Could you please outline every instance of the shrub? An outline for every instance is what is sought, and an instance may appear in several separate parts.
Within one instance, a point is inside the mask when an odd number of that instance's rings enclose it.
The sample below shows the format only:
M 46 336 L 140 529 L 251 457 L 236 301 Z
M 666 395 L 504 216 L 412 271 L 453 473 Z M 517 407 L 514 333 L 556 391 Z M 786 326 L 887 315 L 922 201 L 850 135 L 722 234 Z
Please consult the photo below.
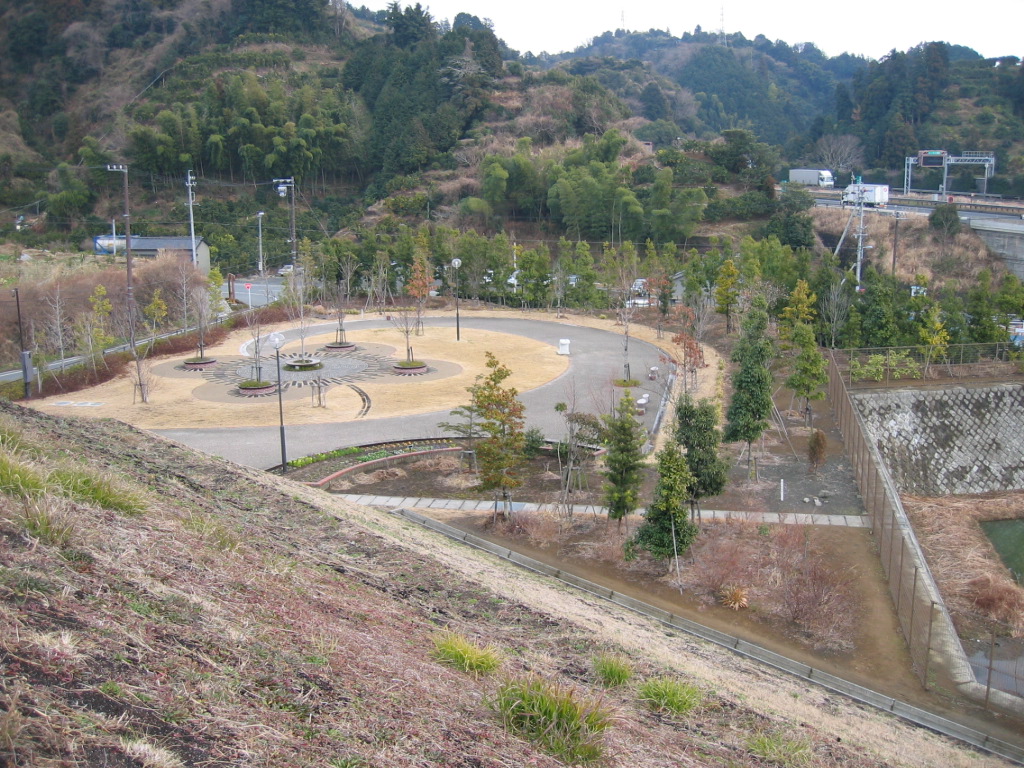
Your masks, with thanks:
M 810 746 L 807 742 L 801 739 L 793 739 L 783 734 L 759 732 L 750 737 L 747 741 L 747 747 L 750 752 L 759 759 L 767 761 L 782 768 L 800 768 L 811 765 L 812 756 Z
M 80 390 L 113 380 L 125 372 L 131 357 L 128 352 L 110 353 L 103 358 L 102 365 L 98 365 L 95 371 L 88 365 L 76 365 L 59 372 L 49 372 L 43 379 L 40 396 L 60 395 Z
M 439 661 L 476 676 L 493 672 L 501 665 L 501 659 L 499 653 L 491 646 L 479 646 L 463 636 L 453 632 L 445 632 L 433 638 L 435 647 L 432 656 Z
M 808 446 L 808 461 L 810 471 L 816 472 L 824 462 L 826 456 L 827 438 L 822 430 L 814 429 L 809 439 Z
M 607 654 L 600 654 L 594 658 L 593 664 L 595 673 L 603 686 L 607 688 L 615 687 L 624 684 L 632 677 L 633 671 L 631 663 L 622 656 Z
M 586 763 L 599 760 L 603 754 L 601 735 L 611 724 L 611 713 L 601 702 L 582 699 L 574 689 L 557 685 L 535 676 L 506 681 L 500 685 L 490 705 L 501 717 L 506 728 L 533 741 L 555 757 L 569 763 Z
M 108 478 L 82 470 L 76 467 L 62 467 L 52 471 L 48 479 L 62 494 L 79 502 L 91 504 L 129 516 L 142 515 L 146 508 L 145 502 L 140 496 L 125 488 Z
M 534 458 L 540 455 L 545 444 L 545 439 L 543 431 L 537 427 L 532 427 L 525 431 L 524 438 L 525 438 L 524 447 L 524 455 L 528 458 Z
M 685 715 L 700 705 L 702 698 L 701 691 L 697 687 L 672 678 L 662 677 L 645 680 L 640 686 L 638 692 L 641 700 L 653 710 L 661 712 L 668 712 L 675 715 Z
M 68 544 L 74 532 L 74 525 L 65 511 L 58 505 L 47 503 L 27 502 L 22 517 L 22 523 L 28 535 L 44 543 L 63 548 Z
M 723 606 L 737 611 L 748 606 L 748 591 L 745 587 L 733 585 L 727 585 L 718 590 L 718 596 Z
M 40 496 L 45 490 L 45 483 L 43 478 L 31 468 L 19 462 L 13 457 L 6 454 L 0 454 L 0 492 L 12 496 L 18 496 L 27 498 Z

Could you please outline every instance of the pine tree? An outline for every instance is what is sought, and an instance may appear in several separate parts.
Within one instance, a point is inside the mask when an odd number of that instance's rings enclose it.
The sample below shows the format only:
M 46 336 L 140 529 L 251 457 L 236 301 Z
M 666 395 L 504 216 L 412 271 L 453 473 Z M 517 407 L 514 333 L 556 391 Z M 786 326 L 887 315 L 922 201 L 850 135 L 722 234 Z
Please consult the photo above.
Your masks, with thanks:
M 639 493 L 642 482 L 642 448 L 644 437 L 642 427 L 634 416 L 634 402 L 627 389 L 613 414 L 604 416 L 604 441 L 608 449 L 605 459 L 606 467 L 604 475 L 608 482 L 605 488 L 609 519 L 618 521 L 620 528 L 622 518 L 634 511 L 639 506 Z

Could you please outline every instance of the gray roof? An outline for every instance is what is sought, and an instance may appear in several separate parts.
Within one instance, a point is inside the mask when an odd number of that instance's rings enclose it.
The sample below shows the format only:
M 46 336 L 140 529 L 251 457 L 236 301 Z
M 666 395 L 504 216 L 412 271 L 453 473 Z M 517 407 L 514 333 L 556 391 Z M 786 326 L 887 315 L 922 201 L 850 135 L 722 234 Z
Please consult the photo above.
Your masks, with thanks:
M 140 237 L 132 236 L 132 250 L 191 250 L 192 246 L 192 241 L 190 236 L 177 237 Z M 196 246 L 198 247 L 205 242 L 202 237 L 196 235 Z

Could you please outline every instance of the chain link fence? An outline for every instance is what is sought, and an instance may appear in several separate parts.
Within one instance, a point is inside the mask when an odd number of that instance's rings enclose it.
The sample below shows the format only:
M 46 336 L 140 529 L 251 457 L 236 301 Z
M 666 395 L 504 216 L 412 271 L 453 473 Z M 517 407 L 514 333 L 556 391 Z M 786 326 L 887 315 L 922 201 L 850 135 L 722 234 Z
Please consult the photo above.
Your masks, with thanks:
M 977 647 L 968 655 L 957 633 L 954 618 L 947 609 L 919 545 L 896 488 L 851 399 L 849 387 L 849 362 L 863 353 L 882 354 L 886 351 L 854 350 L 846 355 L 834 354 L 830 358 L 829 395 L 866 510 L 892 598 L 916 674 L 927 689 L 938 688 L 965 695 L 991 709 L 1024 717 L 1024 682 L 1019 665 L 1002 660 L 997 665 L 998 627 L 991 627 L 991 648 Z M 977 348 L 989 347 L 989 362 L 1000 345 L 964 345 Z
M 893 386 L 896 382 L 937 383 L 949 380 L 997 378 L 1003 380 L 1024 377 L 1018 346 L 1011 342 L 978 344 L 950 344 L 931 346 L 864 348 L 831 351 L 845 386 L 850 389 Z

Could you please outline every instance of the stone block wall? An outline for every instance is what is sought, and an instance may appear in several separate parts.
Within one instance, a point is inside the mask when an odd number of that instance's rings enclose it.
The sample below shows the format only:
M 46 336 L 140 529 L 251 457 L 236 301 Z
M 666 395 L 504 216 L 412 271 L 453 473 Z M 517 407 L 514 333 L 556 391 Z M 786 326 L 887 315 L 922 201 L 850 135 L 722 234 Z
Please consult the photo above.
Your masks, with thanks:
M 900 492 L 930 496 L 983 493 L 992 491 L 1024 489 L 1024 386 L 1013 384 L 982 387 L 951 387 L 939 390 L 898 390 L 852 393 L 852 400 L 864 420 L 868 436 L 874 441 Z

